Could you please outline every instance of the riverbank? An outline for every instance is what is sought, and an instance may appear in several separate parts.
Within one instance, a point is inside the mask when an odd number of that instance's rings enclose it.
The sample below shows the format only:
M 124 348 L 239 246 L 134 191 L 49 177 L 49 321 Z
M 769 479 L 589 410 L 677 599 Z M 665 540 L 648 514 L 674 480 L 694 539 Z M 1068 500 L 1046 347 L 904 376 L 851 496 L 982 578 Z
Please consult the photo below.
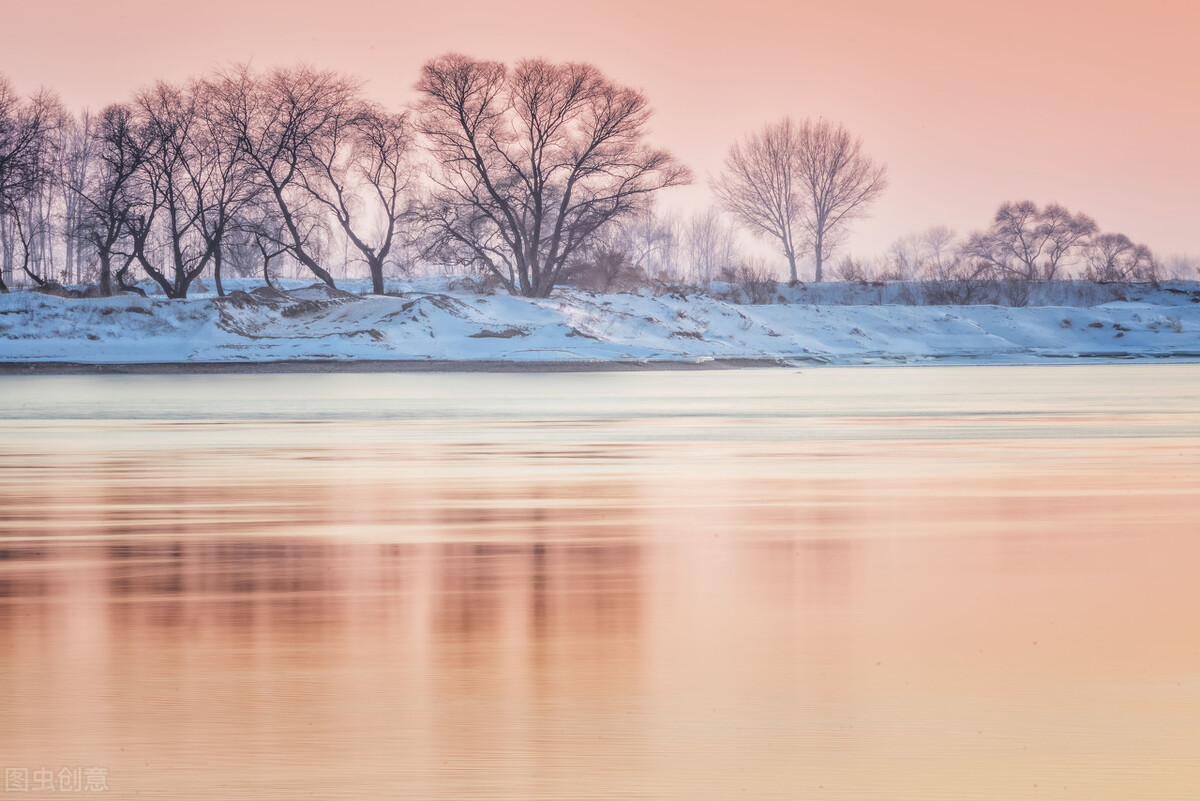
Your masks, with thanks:
M 767 359 L 726 359 L 688 362 L 680 361 L 546 361 L 535 362 L 463 360 L 304 360 L 245 362 L 82 363 L 78 362 L 0 362 L 0 375 L 150 375 L 227 374 L 352 373 L 423 373 L 446 372 L 496 373 L 532 372 L 547 373 L 595 372 L 720 370 L 798 366 L 798 361 Z
M 1122 362 L 1154 363 L 1173 362 L 1200 363 L 1200 351 L 1146 356 L 1106 353 L 1058 357 L 1046 356 L 1007 361 L 974 359 L 966 357 L 912 361 L 883 357 L 855 364 L 845 363 L 832 364 L 814 359 L 717 359 L 691 362 L 677 361 L 563 361 L 397 360 L 304 360 L 249 362 L 159 362 L 137 363 L 21 362 L 0 363 L 0 376 L 43 375 L 175 375 L 457 373 L 570 373 L 593 372 L 696 371 L 778 368 L 790 369 L 818 366 L 857 366 L 919 364 L 969 365 L 974 364 L 1001 366 L 1005 365 L 1060 364 L 1071 361 L 1103 364 Z
M 1200 285 L 1185 284 L 1097 290 L 1097 285 L 1032 299 L 1044 305 L 904 305 L 869 285 L 787 288 L 773 303 L 753 305 L 711 293 L 597 293 L 568 289 L 549 299 L 528 299 L 469 292 L 444 279 L 422 279 L 398 285 L 393 296 L 363 296 L 314 284 L 285 291 L 249 286 L 223 298 L 199 297 L 175 302 L 152 297 L 68 298 L 25 292 L 0 297 L 0 373 L 123 373 L 513 371 L 635 370 L 917 363 L 1018 364 L 1067 360 L 1200 360 Z

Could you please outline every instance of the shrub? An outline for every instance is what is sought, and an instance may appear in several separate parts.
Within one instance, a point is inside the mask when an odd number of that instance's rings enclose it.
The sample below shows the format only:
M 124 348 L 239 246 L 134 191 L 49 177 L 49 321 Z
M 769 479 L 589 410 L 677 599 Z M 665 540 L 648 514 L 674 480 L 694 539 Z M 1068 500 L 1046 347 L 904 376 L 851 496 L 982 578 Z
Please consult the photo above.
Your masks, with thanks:
M 735 300 L 753 305 L 762 305 L 774 302 L 777 295 L 779 282 L 763 264 L 748 262 L 731 269 L 722 270 L 721 280 L 728 283 L 738 296 Z
M 597 292 L 629 291 L 648 285 L 648 278 L 643 270 L 631 261 L 625 252 L 607 248 L 599 248 L 585 254 L 576 261 L 568 265 L 565 276 L 561 278 L 561 283 Z

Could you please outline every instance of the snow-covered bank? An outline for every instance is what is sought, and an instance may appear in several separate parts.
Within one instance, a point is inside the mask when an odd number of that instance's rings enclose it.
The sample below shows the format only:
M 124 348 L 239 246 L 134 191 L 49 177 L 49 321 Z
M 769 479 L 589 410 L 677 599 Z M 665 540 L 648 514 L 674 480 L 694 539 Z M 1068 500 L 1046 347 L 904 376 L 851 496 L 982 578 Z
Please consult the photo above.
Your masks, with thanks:
M 400 296 L 361 296 L 316 285 L 282 292 L 250 285 L 224 299 L 202 297 L 179 302 L 126 296 L 104 299 L 68 299 L 22 291 L 0 297 L 0 363 L 70 362 L 87 364 L 365 360 L 524 362 L 700 362 L 743 359 L 848 364 L 965 360 L 994 363 L 1026 362 L 1049 358 L 1200 358 L 1200 284 L 1173 284 L 1142 291 L 1128 299 L 1093 305 L 993 306 L 830 305 L 805 303 L 742 305 L 704 295 L 596 294 L 568 289 L 545 301 L 454 291 L 444 279 L 425 279 L 399 285 Z

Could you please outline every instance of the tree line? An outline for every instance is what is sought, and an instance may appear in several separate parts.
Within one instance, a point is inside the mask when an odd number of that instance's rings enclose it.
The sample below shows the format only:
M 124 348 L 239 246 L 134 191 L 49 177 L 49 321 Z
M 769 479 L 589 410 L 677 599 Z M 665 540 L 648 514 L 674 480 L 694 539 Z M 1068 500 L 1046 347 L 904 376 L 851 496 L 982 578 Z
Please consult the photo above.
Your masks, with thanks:
M 55 252 L 62 252 L 60 276 L 77 279 L 94 260 L 99 293 L 140 292 L 129 271 L 141 271 L 170 298 L 182 298 L 201 274 L 212 274 L 219 294 L 226 265 L 258 262 L 268 283 L 272 259 L 287 258 L 333 287 L 331 244 L 341 241 L 353 260 L 366 264 L 375 293 L 382 293 L 385 270 L 402 250 L 449 267 L 486 271 L 513 293 L 534 297 L 548 296 L 576 255 L 610 224 L 648 208 L 656 190 L 690 181 L 690 173 L 669 154 L 645 143 L 650 109 L 643 94 L 612 82 L 592 65 L 525 60 L 512 66 L 450 53 L 425 63 L 417 85 L 418 103 L 397 113 L 364 99 L 359 82 L 334 72 L 298 67 L 255 71 L 246 66 L 231 67 L 179 85 L 160 82 L 98 112 L 75 118 L 46 90 L 24 99 L 0 79 L 0 229 L 6 263 L 40 287 L 51 284 Z
M 416 262 L 482 274 L 514 294 L 542 298 L 566 280 L 609 288 L 624 275 L 678 277 L 682 266 L 701 283 L 771 272 L 738 248 L 735 227 L 774 242 L 796 283 L 805 257 L 813 263 L 815 280 L 865 278 L 865 266 L 847 256 L 829 270 L 852 222 L 864 216 L 888 185 L 887 172 L 843 126 L 824 120 L 785 120 L 765 126 L 732 145 L 721 173 L 710 181 L 716 204 L 684 221 L 655 213 L 653 201 L 659 190 L 692 182 L 692 173 L 666 151 L 648 144 L 649 104 L 643 93 L 610 81 L 594 65 L 527 59 L 512 65 L 446 53 L 422 66 L 412 106 L 398 112 L 365 99 L 361 82 L 339 73 L 302 66 L 257 70 L 238 64 L 177 84 L 160 81 L 96 113 L 70 114 L 54 94 L 44 89 L 24 98 L 0 75 L 0 293 L 15 274 L 40 287 L 91 281 L 97 294 L 146 291 L 137 284 L 150 279 L 168 298 L 182 298 L 203 274 L 224 294 L 223 276 L 260 273 L 270 285 L 273 265 L 292 264 L 333 287 L 335 263 L 363 265 L 377 294 L 384 291 L 384 275 L 407 271 Z M 943 228 L 899 241 L 888 256 L 899 277 L 1055 279 L 1082 262 L 1081 275 L 1099 280 L 1151 280 L 1163 271 L 1150 250 L 1059 206 L 1003 203 L 991 226 L 959 241 Z

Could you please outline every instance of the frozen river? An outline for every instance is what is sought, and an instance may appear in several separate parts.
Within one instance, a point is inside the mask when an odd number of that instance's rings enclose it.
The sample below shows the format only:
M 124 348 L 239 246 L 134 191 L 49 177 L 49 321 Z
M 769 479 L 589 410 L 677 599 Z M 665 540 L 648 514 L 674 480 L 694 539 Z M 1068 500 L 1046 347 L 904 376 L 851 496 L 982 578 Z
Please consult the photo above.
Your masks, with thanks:
M 794 799 L 1181 799 L 1200 793 L 1200 365 L 1134 364 L 607 373 L 0 377 L 0 764 L 15 798 L 85 795 L 188 799 Z

